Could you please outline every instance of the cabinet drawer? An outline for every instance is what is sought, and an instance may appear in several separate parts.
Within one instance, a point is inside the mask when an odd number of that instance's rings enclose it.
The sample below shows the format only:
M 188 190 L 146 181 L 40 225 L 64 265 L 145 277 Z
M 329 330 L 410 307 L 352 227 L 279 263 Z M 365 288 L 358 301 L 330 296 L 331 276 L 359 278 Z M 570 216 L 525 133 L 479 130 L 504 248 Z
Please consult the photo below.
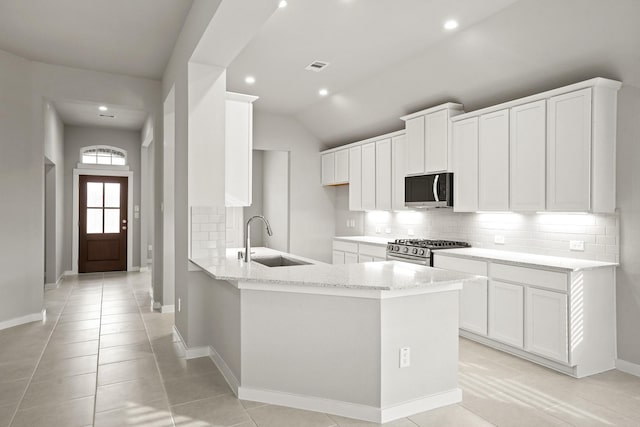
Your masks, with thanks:
M 362 255 L 366 255 L 372 257 L 382 258 L 386 258 L 386 246 L 382 246 L 359 243 L 358 253 Z
M 496 279 L 531 285 L 542 288 L 566 292 L 567 290 L 567 274 L 565 273 L 522 267 L 493 263 L 491 266 L 491 277 Z
M 333 250 L 337 250 L 341 251 L 357 253 L 358 251 L 358 245 L 357 243 L 349 242 L 338 240 L 334 240 L 333 243 Z
M 434 253 L 434 267 L 439 268 L 471 274 L 486 276 L 487 274 L 487 262 L 483 261 L 459 258 Z

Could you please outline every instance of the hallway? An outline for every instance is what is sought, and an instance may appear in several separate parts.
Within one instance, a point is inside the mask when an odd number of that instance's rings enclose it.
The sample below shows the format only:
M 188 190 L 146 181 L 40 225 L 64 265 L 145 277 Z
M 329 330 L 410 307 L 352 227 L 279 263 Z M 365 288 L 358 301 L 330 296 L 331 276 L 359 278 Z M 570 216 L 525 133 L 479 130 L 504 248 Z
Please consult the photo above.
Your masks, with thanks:
M 161 314 L 150 309 L 150 273 L 109 273 L 67 277 L 59 288 L 45 291 L 47 320 L 0 331 L 0 427 L 70 427 L 75 426 L 202 427 L 371 427 L 377 425 L 325 414 L 237 400 L 210 358 L 186 360 L 172 333 L 173 314 Z M 615 370 L 580 380 L 574 379 L 461 338 L 459 381 L 464 393 L 463 403 L 419 414 L 387 424 L 391 427 L 462 426 L 566 426 L 605 425 L 636 426 L 640 424 L 640 379 Z

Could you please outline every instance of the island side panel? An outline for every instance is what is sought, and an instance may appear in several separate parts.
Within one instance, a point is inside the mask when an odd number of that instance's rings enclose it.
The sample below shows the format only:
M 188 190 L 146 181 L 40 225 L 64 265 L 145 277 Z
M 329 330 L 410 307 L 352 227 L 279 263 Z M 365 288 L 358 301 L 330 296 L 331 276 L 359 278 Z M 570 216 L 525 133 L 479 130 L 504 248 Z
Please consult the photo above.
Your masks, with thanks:
M 372 299 L 264 291 L 242 290 L 242 388 L 275 391 L 298 396 L 313 397 L 370 406 L 378 408 L 380 404 L 380 300 Z
M 381 312 L 382 328 L 382 408 L 388 408 L 442 393 L 454 391 L 458 388 L 458 313 L 459 291 L 450 291 L 412 296 L 386 299 L 382 300 Z M 400 368 L 400 348 L 410 347 L 410 366 Z M 427 407 L 422 410 L 431 409 Z

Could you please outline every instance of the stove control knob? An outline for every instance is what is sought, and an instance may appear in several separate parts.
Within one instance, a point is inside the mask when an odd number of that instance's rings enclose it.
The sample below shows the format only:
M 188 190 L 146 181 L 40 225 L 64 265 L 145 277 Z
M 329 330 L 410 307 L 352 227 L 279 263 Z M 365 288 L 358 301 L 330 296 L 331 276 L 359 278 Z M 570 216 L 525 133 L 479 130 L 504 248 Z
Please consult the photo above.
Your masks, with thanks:
M 422 248 L 419 252 L 419 256 L 420 254 L 421 256 L 425 254 L 425 250 L 423 249 Z
M 418 253 L 418 249 L 416 248 L 415 247 L 412 251 L 413 254 L 417 254 Z
M 406 247 L 404 247 L 403 250 L 404 253 L 407 253 L 409 249 Z
M 394 249 L 397 253 L 398 252 L 400 251 L 400 247 L 396 245 Z

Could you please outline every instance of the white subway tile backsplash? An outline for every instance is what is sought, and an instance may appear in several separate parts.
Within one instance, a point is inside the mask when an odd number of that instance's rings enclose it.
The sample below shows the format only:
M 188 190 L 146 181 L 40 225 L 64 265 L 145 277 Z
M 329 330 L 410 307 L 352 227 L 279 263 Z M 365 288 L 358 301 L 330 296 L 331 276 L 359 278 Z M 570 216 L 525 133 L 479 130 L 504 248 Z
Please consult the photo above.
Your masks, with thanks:
M 225 227 L 226 216 L 224 207 L 206 206 L 191 207 L 191 258 L 217 258 L 225 256 L 226 245 L 225 238 L 226 238 Z
M 384 234 L 391 240 L 397 238 L 424 238 L 468 241 L 472 246 L 576 258 L 603 260 L 617 262 L 619 250 L 618 239 L 619 222 L 617 214 L 546 214 L 455 213 L 450 210 L 434 210 L 432 211 L 407 211 L 383 214 L 378 212 L 365 213 L 365 234 L 372 236 L 380 235 L 375 232 L 376 228 L 391 228 L 392 234 Z M 570 240 L 580 240 L 585 242 L 585 252 L 569 251 Z M 494 244 L 495 235 L 505 236 L 505 244 Z M 408 236 L 408 229 L 415 231 L 413 236 Z

